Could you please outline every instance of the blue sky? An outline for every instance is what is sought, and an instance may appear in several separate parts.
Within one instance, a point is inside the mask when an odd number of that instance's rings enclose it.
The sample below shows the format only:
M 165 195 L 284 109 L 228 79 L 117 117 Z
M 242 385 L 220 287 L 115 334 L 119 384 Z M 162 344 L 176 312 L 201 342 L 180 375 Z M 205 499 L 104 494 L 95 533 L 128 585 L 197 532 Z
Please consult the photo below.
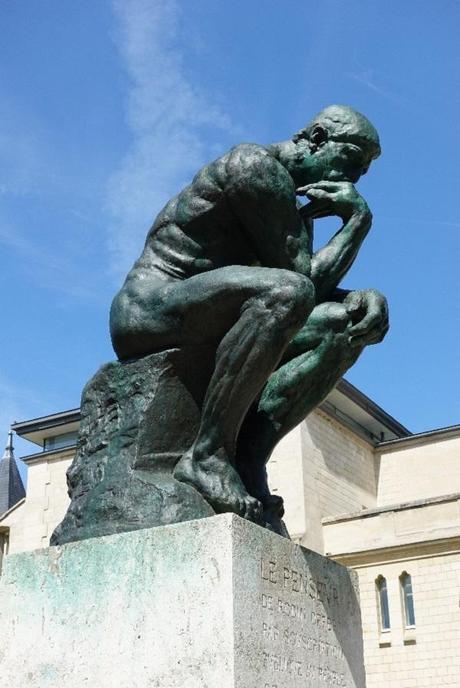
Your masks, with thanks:
M 460 422 L 458 341 L 460 320 L 458 265 L 460 254 L 458 191 L 460 65 L 458 57 L 459 4 L 453 0 L 408 0 L 404 3 L 375 0 L 304 0 L 231 0 L 189 0 L 5 1 L 0 2 L 0 191 L 1 307 L 0 430 L 6 436 L 9 423 L 78 406 L 82 386 L 102 363 L 113 358 L 107 326 L 109 304 L 123 277 L 141 250 L 148 227 L 167 198 L 179 190 L 201 165 L 240 141 L 271 142 L 288 138 L 325 105 L 345 102 L 366 113 L 381 133 L 383 155 L 358 186 L 374 212 L 374 227 L 343 286 L 350 288 L 376 287 L 388 295 L 392 328 L 384 343 L 367 350 L 347 378 L 414 432 Z M 318 235 L 324 242 L 338 224 L 331 219 L 318 224 Z M 31 450 L 18 442 L 19 453 Z

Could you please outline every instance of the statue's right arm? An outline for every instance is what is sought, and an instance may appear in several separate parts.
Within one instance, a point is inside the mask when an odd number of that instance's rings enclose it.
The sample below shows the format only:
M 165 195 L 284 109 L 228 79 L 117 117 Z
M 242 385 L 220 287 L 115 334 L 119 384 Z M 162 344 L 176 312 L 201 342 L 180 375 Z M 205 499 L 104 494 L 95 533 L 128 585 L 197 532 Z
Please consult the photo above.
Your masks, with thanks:
M 341 217 L 343 225 L 324 247 L 320 248 L 312 257 L 312 264 L 311 277 L 315 286 L 318 303 L 329 300 L 341 281 L 352 265 L 362 244 L 372 224 L 372 215 L 365 201 L 358 193 L 352 184 L 348 182 L 336 182 L 322 181 L 297 190 L 297 192 L 304 192 L 312 202 L 310 206 L 310 212 L 314 212 L 315 205 L 318 212 L 317 217 L 335 215 Z M 300 213 L 309 213 L 309 206 L 304 206 Z
M 283 268 L 310 276 L 311 250 L 309 235 L 297 209 L 295 187 L 291 177 L 278 161 L 266 153 L 262 147 L 247 145 L 235 148 L 227 164 L 227 183 L 226 194 L 234 214 L 239 221 L 240 228 L 244 233 L 261 265 L 266 267 Z

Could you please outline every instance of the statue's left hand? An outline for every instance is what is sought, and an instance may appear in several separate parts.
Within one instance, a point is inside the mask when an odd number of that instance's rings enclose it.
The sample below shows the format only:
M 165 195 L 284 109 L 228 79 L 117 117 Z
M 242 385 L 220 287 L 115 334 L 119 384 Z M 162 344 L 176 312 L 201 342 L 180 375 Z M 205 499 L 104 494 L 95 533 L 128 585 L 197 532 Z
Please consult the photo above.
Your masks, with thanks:
M 379 292 L 373 289 L 352 291 L 346 296 L 343 302 L 352 319 L 353 324 L 349 331 L 350 335 L 350 344 L 356 346 L 374 344 L 381 342 L 388 331 L 389 327 L 389 323 L 388 306 L 386 298 Z

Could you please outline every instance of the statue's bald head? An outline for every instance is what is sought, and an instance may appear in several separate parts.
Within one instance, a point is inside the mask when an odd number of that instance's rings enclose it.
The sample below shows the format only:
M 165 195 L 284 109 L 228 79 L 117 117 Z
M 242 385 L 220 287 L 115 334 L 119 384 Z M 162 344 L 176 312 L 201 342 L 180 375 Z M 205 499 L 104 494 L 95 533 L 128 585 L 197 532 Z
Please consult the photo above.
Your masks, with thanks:
M 293 139 L 296 143 L 303 139 L 311 141 L 315 131 L 322 128 L 327 134 L 329 140 L 348 142 L 353 143 L 361 147 L 369 157 L 369 161 L 378 157 L 381 152 L 379 137 L 375 128 L 366 117 L 349 106 L 339 105 L 331 105 L 317 114 L 306 127 L 294 135 Z

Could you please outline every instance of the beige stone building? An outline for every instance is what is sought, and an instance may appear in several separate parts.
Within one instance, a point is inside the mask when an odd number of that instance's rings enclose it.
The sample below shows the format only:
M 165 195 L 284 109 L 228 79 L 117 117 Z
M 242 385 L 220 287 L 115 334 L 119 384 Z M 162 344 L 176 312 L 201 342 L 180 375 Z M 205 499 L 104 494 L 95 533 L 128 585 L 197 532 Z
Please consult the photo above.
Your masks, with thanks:
M 353 386 L 343 380 L 322 406 L 282 441 L 269 465 L 272 490 L 283 495 L 286 503 L 286 522 L 294 540 L 357 570 L 359 576 L 363 621 L 365 659 L 368 688 L 436 688 L 440 686 L 460 686 L 460 426 L 413 435 Z M 23 458 L 28 468 L 27 496 L 0 517 L 0 547 L 4 554 L 47 546 L 54 527 L 63 518 L 68 502 L 64 475 L 74 455 L 79 421 L 79 409 L 14 424 L 14 431 L 38 446 L 40 450 Z

